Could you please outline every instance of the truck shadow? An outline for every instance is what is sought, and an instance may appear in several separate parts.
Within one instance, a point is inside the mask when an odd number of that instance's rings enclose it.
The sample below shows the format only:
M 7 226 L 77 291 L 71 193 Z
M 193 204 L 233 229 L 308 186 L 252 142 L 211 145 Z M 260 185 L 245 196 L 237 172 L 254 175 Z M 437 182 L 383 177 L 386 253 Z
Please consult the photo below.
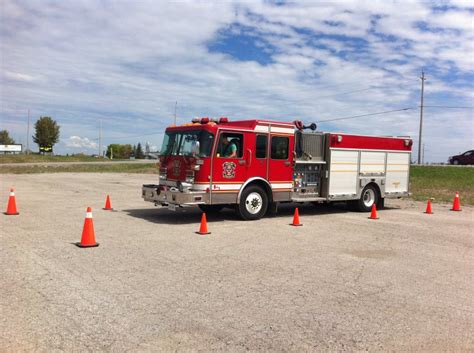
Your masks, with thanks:
M 190 208 L 180 209 L 176 211 L 170 211 L 165 208 L 128 209 L 122 210 L 129 216 L 145 220 L 153 223 L 162 224 L 186 224 L 199 223 L 201 218 L 202 212 L 198 207 L 191 207 Z M 298 207 L 300 216 L 312 216 L 352 212 L 345 203 L 323 204 L 314 205 L 312 204 L 306 204 L 302 205 L 289 203 L 285 204 L 279 206 L 276 216 L 269 213 L 264 218 L 286 218 L 291 219 L 294 213 L 295 208 Z M 242 221 L 233 209 L 225 208 L 221 212 L 214 214 L 206 214 L 208 223 L 222 221 Z

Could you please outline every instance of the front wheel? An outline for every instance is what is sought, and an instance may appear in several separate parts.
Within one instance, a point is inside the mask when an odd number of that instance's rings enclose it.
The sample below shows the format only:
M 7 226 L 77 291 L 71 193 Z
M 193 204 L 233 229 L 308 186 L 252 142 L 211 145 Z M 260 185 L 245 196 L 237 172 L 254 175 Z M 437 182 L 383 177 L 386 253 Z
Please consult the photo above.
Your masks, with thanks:
M 258 186 L 249 186 L 242 192 L 239 205 L 237 210 L 242 219 L 247 220 L 256 220 L 262 218 L 265 214 L 267 210 L 268 206 L 268 197 L 264 190 Z
M 361 212 L 369 212 L 374 204 L 378 205 L 380 201 L 379 198 L 380 198 L 378 192 L 374 186 L 372 185 L 367 185 L 362 191 L 360 199 L 356 201 L 355 202 L 356 209 Z
M 455 159 L 456 160 L 453 160 L 452 164 L 455 165 L 459 165 L 459 160 Z

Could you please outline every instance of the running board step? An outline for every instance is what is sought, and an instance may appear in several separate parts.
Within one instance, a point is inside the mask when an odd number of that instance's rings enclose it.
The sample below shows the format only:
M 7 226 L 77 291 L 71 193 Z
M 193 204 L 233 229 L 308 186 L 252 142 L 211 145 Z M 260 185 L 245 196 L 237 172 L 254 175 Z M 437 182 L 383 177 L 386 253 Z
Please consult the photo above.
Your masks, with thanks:
M 328 200 L 324 197 L 293 197 L 292 196 L 291 201 L 296 202 L 307 202 L 322 201 L 326 201 Z

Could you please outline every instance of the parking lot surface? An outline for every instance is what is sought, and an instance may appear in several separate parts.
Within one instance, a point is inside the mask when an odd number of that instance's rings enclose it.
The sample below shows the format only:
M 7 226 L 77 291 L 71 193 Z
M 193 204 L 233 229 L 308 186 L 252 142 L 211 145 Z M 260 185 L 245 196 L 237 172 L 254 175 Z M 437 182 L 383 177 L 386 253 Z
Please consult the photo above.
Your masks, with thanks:
M 208 216 L 210 235 L 197 235 L 201 213 L 196 208 L 174 212 L 157 208 L 141 199 L 141 185 L 156 182 L 156 175 L 118 174 L 70 174 L 1 175 L 0 199 L 6 205 L 10 185 L 15 187 L 19 216 L 0 215 L 0 266 L 0 351 L 21 351 L 248 351 L 395 350 L 399 351 L 474 350 L 474 261 L 474 208 L 463 206 L 462 212 L 452 212 L 449 205 L 434 204 L 434 215 L 423 214 L 425 204 L 408 200 L 388 201 L 378 220 L 368 220 L 368 214 L 350 212 L 343 206 L 300 206 L 301 227 L 289 227 L 295 205 L 281 207 L 277 216 L 251 222 L 240 221 L 231 210 Z M 72 244 L 80 240 L 87 205 L 92 207 L 98 248 L 81 249 Z M 110 194 L 114 212 L 102 211 L 106 194 Z

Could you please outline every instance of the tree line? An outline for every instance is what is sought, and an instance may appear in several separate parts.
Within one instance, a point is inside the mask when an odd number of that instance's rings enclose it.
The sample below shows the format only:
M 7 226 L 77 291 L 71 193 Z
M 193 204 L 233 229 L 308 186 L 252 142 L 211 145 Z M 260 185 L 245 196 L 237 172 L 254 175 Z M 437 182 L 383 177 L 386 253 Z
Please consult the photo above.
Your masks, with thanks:
M 52 152 L 53 146 L 59 141 L 60 133 L 60 127 L 55 120 L 50 117 L 44 116 L 46 117 L 41 117 L 36 121 L 34 126 L 35 130 L 35 134 L 32 136 L 33 140 L 38 146 L 40 152 Z M 9 132 L 6 130 L 0 130 L 0 144 L 4 145 L 8 145 L 15 144 L 14 138 L 11 138 Z
M 33 140 L 39 147 L 39 152 L 53 152 L 53 146 L 59 141 L 60 133 L 60 126 L 51 117 L 40 117 L 36 122 L 34 126 L 35 130 L 35 134 L 32 136 Z M 144 159 L 145 155 L 141 143 L 136 144 L 138 145 L 124 144 L 110 144 L 107 148 L 106 155 L 108 158 L 123 159 L 128 159 L 132 157 L 139 159 Z M 0 145 L 11 145 L 16 143 L 7 130 L 0 130 Z
M 108 145 L 106 153 L 106 157 L 110 158 L 119 159 L 128 159 L 132 157 L 136 159 L 145 159 L 145 154 L 142 147 L 141 142 L 136 145 L 126 144 L 112 144 Z

